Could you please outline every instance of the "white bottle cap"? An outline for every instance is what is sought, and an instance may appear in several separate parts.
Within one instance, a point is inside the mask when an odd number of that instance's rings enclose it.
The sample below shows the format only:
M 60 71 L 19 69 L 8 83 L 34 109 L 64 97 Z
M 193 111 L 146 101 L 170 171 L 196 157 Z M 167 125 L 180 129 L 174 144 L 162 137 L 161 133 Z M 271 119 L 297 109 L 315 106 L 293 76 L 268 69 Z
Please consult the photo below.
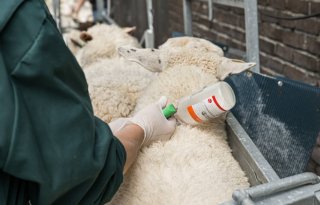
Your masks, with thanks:
M 218 105 L 220 105 L 223 109 L 227 111 L 231 109 L 235 106 L 236 102 L 236 98 L 234 93 L 233 90 L 229 84 L 225 82 L 221 82 L 220 85 L 220 91 L 219 95 L 216 96 Z

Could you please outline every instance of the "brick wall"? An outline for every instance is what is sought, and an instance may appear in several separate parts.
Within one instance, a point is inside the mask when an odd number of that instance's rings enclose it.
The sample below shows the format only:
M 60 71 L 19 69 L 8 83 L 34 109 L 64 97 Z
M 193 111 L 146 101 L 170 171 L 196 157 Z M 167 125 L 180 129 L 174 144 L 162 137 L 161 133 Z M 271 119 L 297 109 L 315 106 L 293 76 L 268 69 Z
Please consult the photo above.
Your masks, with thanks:
M 268 16 L 296 17 L 320 12 L 320 0 L 259 0 L 259 37 L 261 69 L 263 73 L 286 76 L 291 79 L 302 81 L 314 85 L 320 86 L 320 17 L 315 17 L 302 20 L 291 21 L 273 18 Z M 214 20 L 208 22 L 208 10 L 206 1 L 198 1 L 194 0 L 192 4 L 193 14 L 193 32 L 194 36 L 205 38 L 228 45 L 230 48 L 243 52 L 234 52 L 234 57 L 242 58 L 242 54 L 245 50 L 245 32 L 244 13 L 243 9 L 214 4 L 213 12 Z M 168 13 L 169 21 L 168 34 L 174 31 L 183 32 L 183 25 L 182 0 L 168 0 Z

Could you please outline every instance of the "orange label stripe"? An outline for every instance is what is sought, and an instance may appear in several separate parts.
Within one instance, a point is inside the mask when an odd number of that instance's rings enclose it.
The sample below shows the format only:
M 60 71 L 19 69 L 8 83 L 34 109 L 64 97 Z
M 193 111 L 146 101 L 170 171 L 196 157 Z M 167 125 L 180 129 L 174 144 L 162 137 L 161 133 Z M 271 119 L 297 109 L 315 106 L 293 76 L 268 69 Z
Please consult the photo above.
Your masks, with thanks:
M 200 123 L 203 121 L 197 116 L 197 115 L 194 111 L 193 107 L 192 106 L 188 106 L 187 109 L 191 117 L 196 121 Z

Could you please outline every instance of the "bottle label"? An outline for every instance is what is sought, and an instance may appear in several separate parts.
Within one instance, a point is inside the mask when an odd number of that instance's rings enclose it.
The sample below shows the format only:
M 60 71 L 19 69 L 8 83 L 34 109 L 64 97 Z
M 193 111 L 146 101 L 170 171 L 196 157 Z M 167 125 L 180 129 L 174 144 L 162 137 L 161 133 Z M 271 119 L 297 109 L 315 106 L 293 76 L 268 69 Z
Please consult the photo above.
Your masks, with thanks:
M 189 114 L 192 118 L 194 120 L 197 122 L 201 123 L 202 122 L 206 122 L 218 116 L 226 111 L 227 110 L 223 109 L 217 100 L 215 96 L 211 96 L 211 97 L 204 100 L 196 104 L 188 106 L 187 109 L 187 110 Z

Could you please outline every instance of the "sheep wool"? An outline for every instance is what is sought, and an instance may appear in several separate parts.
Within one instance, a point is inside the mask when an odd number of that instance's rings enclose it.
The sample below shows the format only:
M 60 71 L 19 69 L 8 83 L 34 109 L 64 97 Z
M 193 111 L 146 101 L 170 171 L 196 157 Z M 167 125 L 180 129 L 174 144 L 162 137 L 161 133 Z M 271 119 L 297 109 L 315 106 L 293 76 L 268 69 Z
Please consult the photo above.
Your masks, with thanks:
M 164 142 L 158 142 L 142 149 L 139 154 L 136 162 L 126 175 L 123 184 L 110 205 L 132 205 L 136 204 L 143 205 L 151 205 L 202 204 L 218 204 L 230 200 L 232 193 L 235 189 L 249 187 L 248 180 L 238 163 L 232 156 L 232 151 L 228 145 L 225 127 L 225 116 L 221 116 L 209 125 L 192 126 L 180 123 L 170 141 Z M 138 111 L 147 105 L 157 100 L 163 95 L 167 96 L 171 102 L 192 94 L 207 85 L 222 80 L 230 74 L 242 72 L 255 64 L 233 61 L 222 56 L 219 48 L 207 41 L 189 37 L 171 39 L 157 50 L 149 50 L 147 57 L 145 51 L 138 51 L 130 52 L 130 48 L 120 49 L 120 54 L 132 61 L 137 62 L 147 68 L 151 65 L 155 67 L 156 63 L 149 60 L 158 62 L 158 69 L 163 71 L 150 84 L 137 101 L 137 105 L 133 113 Z M 170 51 L 170 45 L 174 47 Z
M 86 69 L 84 69 L 85 76 L 88 83 L 88 88 L 93 107 L 94 114 L 106 122 L 110 122 L 113 118 L 126 117 L 132 112 L 135 107 L 137 99 L 141 92 L 150 82 L 153 78 L 154 74 L 142 68 L 138 65 L 124 60 L 125 59 L 105 59 L 92 64 Z

